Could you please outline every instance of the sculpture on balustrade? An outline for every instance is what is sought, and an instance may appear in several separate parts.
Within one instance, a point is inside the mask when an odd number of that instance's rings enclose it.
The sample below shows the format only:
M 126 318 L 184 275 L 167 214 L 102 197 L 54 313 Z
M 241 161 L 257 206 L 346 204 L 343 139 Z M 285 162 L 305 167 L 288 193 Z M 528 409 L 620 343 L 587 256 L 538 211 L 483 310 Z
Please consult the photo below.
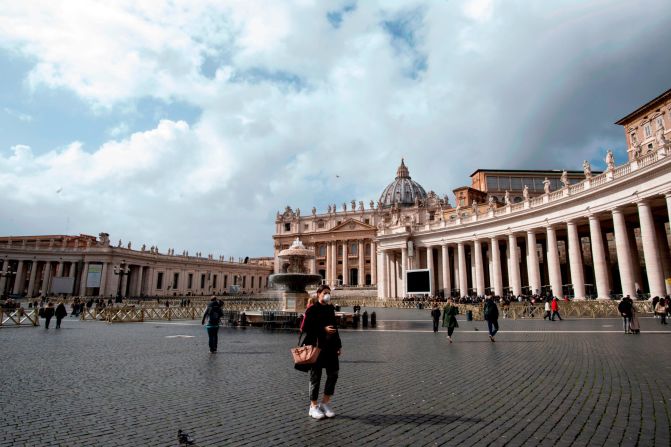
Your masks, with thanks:
M 478 213 L 478 205 L 476 201 L 474 199 L 472 202 L 472 211 L 473 215 L 477 215 Z
M 546 176 L 543 182 L 544 188 L 544 192 L 545 194 L 549 194 L 551 191 L 551 182 Z
M 117 247 L 119 248 L 122 247 L 122 241 L 123 240 L 119 239 Z
M 317 208 L 313 206 L 311 212 L 313 216 L 315 216 L 317 211 L 316 209 Z
M 330 214 L 332 212 L 332 208 L 330 204 L 329 203 L 327 210 L 328 213 Z
M 563 188 L 567 188 L 569 185 L 568 174 L 566 170 L 564 170 L 561 175 L 560 180 L 563 186 Z
M 342 205 L 342 209 L 345 213 L 347 210 L 347 206 L 346 202 L 343 202 Z
M 359 203 L 358 210 L 360 211 L 364 211 L 364 203 L 363 201 L 359 201 Z
M 524 185 L 523 192 L 523 197 L 524 201 L 528 201 L 529 199 L 529 189 L 527 185 Z
M 657 129 L 656 134 L 656 143 L 657 141 L 658 148 L 662 148 L 667 147 L 669 142 L 666 138 L 665 134 L 665 130 L 663 124 L 660 124 Z
M 356 202 L 353 198 L 351 201 L 351 210 L 354 211 L 356 210 Z
M 298 217 L 300 217 L 300 208 L 297 208 L 296 213 L 295 211 L 295 216 Z
M 494 196 L 490 195 L 489 194 L 488 201 L 488 209 L 491 210 L 495 208 L 495 201 Z
M 642 153 L 642 148 L 640 142 L 639 143 L 635 134 L 633 134 L 631 140 L 631 146 L 628 150 L 628 153 L 632 153 L 631 154 L 630 158 L 634 158 L 635 159 L 640 157 Z
M 583 168 L 584 174 L 587 179 L 590 179 L 592 176 L 591 164 L 586 160 L 584 160 L 583 163 Z
M 129 249 L 130 251 L 131 247 L 131 242 L 129 241 L 127 245 L 127 249 Z
M 375 205 L 374 201 L 372 199 L 369 204 L 370 208 L 370 209 L 374 209 Z
M 505 205 L 510 205 L 511 203 L 510 197 L 510 193 L 507 189 L 505 192 L 504 201 Z M 457 208 L 458 210 L 458 207 Z
M 608 170 L 610 171 L 614 170 L 614 166 L 615 162 L 613 153 L 611 149 L 608 149 L 605 160 L 607 167 Z
M 146 244 L 142 244 L 141 249 L 142 252 L 145 252 L 146 250 Z

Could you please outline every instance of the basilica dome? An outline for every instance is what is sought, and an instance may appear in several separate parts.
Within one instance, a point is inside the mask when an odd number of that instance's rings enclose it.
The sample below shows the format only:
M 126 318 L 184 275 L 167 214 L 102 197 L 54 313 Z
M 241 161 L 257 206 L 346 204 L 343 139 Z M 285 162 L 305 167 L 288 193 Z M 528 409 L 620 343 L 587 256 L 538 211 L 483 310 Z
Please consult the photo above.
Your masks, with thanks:
M 422 186 L 411 179 L 409 172 L 402 159 L 401 164 L 398 169 L 395 180 L 384 189 L 379 200 L 381 207 L 388 208 L 397 204 L 402 207 L 407 206 L 413 206 L 417 199 L 423 201 L 427 198 L 427 194 Z

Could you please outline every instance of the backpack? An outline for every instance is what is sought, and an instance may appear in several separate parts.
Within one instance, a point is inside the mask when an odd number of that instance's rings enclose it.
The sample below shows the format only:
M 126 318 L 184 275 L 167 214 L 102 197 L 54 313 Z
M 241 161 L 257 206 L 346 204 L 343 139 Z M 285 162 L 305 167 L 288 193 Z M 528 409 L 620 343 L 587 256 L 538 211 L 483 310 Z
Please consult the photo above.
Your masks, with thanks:
M 221 309 L 219 306 L 213 306 L 210 308 L 209 319 L 209 323 L 212 324 L 219 324 L 222 316 Z
M 629 312 L 630 310 L 630 304 L 624 299 L 622 299 L 618 305 L 618 309 L 621 314 L 624 314 Z

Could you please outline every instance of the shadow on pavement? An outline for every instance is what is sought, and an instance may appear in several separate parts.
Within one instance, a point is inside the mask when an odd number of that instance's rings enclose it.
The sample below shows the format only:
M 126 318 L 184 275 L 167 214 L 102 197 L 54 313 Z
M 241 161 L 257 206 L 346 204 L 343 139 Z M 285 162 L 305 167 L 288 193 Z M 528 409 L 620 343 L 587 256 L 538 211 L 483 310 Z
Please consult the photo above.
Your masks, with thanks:
M 455 422 L 460 422 L 479 423 L 481 419 L 470 418 L 454 415 L 429 414 L 415 413 L 409 413 L 407 414 L 373 414 L 357 416 L 339 415 L 337 416 L 342 419 L 348 419 L 361 422 L 370 425 L 386 427 L 397 424 L 409 424 L 422 425 L 426 424 L 433 425 L 438 425 L 449 424 Z

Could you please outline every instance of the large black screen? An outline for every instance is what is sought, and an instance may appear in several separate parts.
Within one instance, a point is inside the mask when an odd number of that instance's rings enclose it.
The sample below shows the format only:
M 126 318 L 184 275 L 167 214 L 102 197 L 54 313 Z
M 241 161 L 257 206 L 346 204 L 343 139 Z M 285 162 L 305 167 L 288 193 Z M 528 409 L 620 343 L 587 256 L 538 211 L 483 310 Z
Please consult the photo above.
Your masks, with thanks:
M 410 294 L 413 293 L 431 294 L 430 274 L 430 270 L 426 269 L 421 270 L 408 270 L 406 273 L 406 292 Z

